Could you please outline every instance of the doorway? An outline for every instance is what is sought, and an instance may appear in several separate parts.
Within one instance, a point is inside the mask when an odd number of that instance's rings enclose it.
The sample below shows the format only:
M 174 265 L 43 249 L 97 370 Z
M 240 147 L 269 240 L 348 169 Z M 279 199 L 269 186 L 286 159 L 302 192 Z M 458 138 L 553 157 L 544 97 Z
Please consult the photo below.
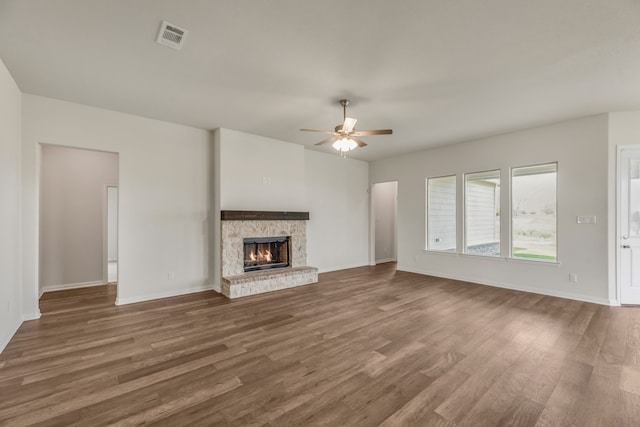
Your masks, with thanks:
M 82 311 L 92 292 L 115 305 L 116 286 L 103 286 L 105 290 L 97 289 L 109 282 L 108 260 L 117 260 L 118 165 L 120 156 L 116 153 L 47 144 L 40 144 L 39 238 L 39 292 L 48 310 L 55 310 L 55 302 L 64 300 L 82 302 L 75 308 Z M 117 269 L 111 272 L 117 274 Z
M 110 284 L 117 284 L 118 278 L 118 187 L 114 186 L 107 186 L 106 215 L 106 235 L 107 251 L 106 249 L 107 256 L 105 260 L 107 268 L 107 282 Z
M 374 241 L 375 251 L 374 249 L 375 264 L 397 261 L 397 203 L 398 185 L 397 181 L 391 181 L 389 182 L 377 183 L 373 185 L 374 236 L 375 235 Z
M 617 275 L 620 304 L 640 304 L 640 146 L 620 148 L 618 154 L 618 224 L 617 247 L 618 254 Z

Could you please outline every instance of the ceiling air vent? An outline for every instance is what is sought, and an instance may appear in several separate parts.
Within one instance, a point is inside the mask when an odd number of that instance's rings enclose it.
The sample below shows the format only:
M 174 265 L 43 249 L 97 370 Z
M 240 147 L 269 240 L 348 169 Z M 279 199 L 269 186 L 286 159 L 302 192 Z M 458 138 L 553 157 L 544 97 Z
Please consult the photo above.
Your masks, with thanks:
M 167 22 L 163 21 L 158 35 L 157 42 L 160 44 L 179 50 L 181 49 L 188 33 L 188 31 Z

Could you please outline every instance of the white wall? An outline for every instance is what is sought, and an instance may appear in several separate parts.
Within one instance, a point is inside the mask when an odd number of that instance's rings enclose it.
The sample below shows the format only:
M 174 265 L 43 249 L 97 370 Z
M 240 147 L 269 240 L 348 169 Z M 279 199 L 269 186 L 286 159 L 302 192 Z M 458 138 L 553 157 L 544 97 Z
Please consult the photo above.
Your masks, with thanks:
M 21 223 L 20 190 L 20 175 L 21 155 L 20 151 L 21 135 L 21 93 L 2 61 L 0 60 L 0 236 L 0 352 L 3 350 L 22 322 L 21 313 L 20 287 L 21 281 L 20 252 L 21 243 L 20 228 Z
M 304 146 L 255 135 L 219 128 L 220 138 L 220 205 L 222 210 L 304 211 L 305 211 L 304 188 Z
M 381 262 L 396 261 L 395 249 L 396 237 L 396 210 L 397 188 L 397 181 L 390 182 L 378 183 L 373 186 L 373 205 L 375 221 L 375 262 Z
M 119 224 L 120 228 L 118 300 L 120 304 L 190 292 L 210 287 L 208 239 L 210 135 L 207 131 L 32 95 L 23 95 L 23 219 L 24 313 L 37 313 L 38 253 L 38 204 L 39 144 L 43 143 L 119 153 Z
M 103 265 L 105 261 L 104 246 L 104 233 L 106 186 L 118 184 L 118 155 L 113 153 L 64 147 L 45 144 L 41 146 L 40 213 L 40 270 L 39 281 L 41 290 L 59 289 L 106 282 L 103 276 Z
M 497 136 L 461 144 L 447 146 L 371 163 L 370 182 L 398 180 L 398 268 L 403 270 L 567 297 L 607 304 L 611 302 L 608 281 L 608 149 L 608 115 L 599 115 Z M 558 161 L 558 216 L 559 264 L 432 252 L 424 251 L 425 227 L 425 177 L 458 174 L 459 189 L 463 172 L 500 169 L 502 176 L 508 177 L 510 167 Z M 598 219 L 595 225 L 576 225 L 576 215 L 596 215 Z M 504 254 L 508 253 L 509 237 L 508 221 L 504 221 L 501 232 Z M 509 198 L 502 196 L 501 212 L 510 213 Z M 509 195 L 508 180 L 503 180 L 501 194 Z M 578 283 L 569 283 L 569 273 L 578 273 Z M 458 230 L 462 230 L 462 212 L 458 212 Z M 459 191 L 459 207 L 463 194 Z M 457 246 L 461 248 L 461 234 Z
M 369 264 L 369 223 L 368 162 L 348 158 L 344 159 L 337 155 L 304 150 L 305 173 L 304 178 L 306 202 L 310 216 L 307 228 L 307 240 L 308 264 L 316 267 L 323 272 L 361 266 Z

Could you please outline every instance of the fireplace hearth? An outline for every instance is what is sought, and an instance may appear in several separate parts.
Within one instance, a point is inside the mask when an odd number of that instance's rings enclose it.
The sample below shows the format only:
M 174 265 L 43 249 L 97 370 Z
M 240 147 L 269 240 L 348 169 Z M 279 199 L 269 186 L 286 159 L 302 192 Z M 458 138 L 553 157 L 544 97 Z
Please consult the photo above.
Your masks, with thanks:
M 285 237 L 256 237 L 243 239 L 243 249 L 244 257 L 243 264 L 244 272 L 288 267 L 290 264 L 289 260 L 290 256 L 290 236 Z

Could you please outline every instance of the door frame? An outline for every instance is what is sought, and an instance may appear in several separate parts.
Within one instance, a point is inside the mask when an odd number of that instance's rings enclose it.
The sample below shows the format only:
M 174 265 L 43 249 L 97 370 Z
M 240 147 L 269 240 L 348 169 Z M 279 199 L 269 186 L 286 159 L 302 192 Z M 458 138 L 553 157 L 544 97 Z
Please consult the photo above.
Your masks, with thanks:
M 109 283 L 108 278 L 108 265 L 109 261 L 108 250 L 109 246 L 108 245 L 109 229 L 108 225 L 109 221 L 109 189 L 113 188 L 117 189 L 116 200 L 117 198 L 117 207 L 115 212 L 117 228 L 116 235 L 117 233 L 116 241 L 117 251 L 119 248 L 119 185 L 105 184 L 103 186 L 103 251 L 103 255 L 102 259 L 103 263 L 102 267 L 103 275 L 103 280 L 105 284 Z
M 616 162 L 615 166 L 616 184 L 615 217 L 615 261 L 616 269 L 615 273 L 616 291 L 616 300 L 620 305 L 624 305 L 626 303 L 622 299 L 622 276 L 621 272 L 622 266 L 621 252 L 622 240 L 621 220 L 622 212 L 621 206 L 622 196 L 621 192 L 622 188 L 621 171 L 622 154 L 623 150 L 634 149 L 640 150 L 640 144 L 627 144 L 625 145 L 618 145 L 616 148 Z
M 377 184 L 391 183 L 396 182 L 396 190 L 394 206 L 395 211 L 394 238 L 393 247 L 394 261 L 398 262 L 398 216 L 399 182 L 398 178 L 389 180 L 371 183 L 369 193 L 370 191 L 370 231 L 369 260 L 369 265 L 373 266 L 377 265 L 375 252 L 376 246 L 376 231 L 375 233 L 376 225 L 375 193 L 374 189 Z

